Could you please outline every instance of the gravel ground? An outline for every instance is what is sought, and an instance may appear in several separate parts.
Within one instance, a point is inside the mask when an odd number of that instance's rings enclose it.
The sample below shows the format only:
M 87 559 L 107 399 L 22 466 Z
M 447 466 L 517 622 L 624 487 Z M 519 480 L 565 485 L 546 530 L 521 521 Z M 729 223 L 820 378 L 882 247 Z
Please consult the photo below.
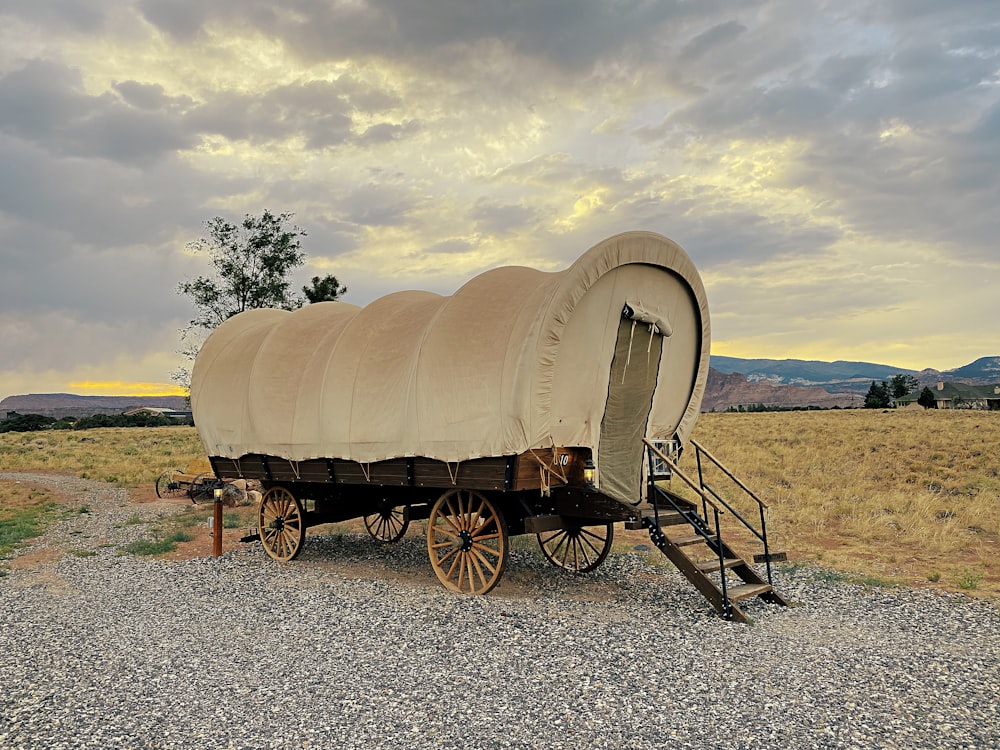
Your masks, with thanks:
M 422 537 L 414 531 L 394 547 L 378 547 L 361 535 L 310 538 L 299 561 L 274 564 L 253 544 L 218 557 L 170 562 L 119 555 L 121 547 L 149 530 L 135 516 L 153 521 L 171 510 L 167 505 L 129 505 L 122 491 L 92 482 L 51 476 L 44 480 L 91 509 L 56 525 L 24 553 L 45 549 L 94 549 L 96 556 L 65 555 L 27 567 L 14 565 L 0 583 L 0 748 L 453 748 L 999 748 L 1000 738 L 1000 614 L 995 606 L 962 597 L 899 589 L 871 589 L 825 580 L 813 570 L 784 568 L 776 582 L 799 606 L 786 609 L 762 603 L 747 604 L 753 626 L 721 621 L 681 575 L 638 554 L 614 555 L 585 579 L 558 572 L 532 550 L 514 550 L 505 580 L 489 597 L 463 598 L 444 591 L 431 574 Z

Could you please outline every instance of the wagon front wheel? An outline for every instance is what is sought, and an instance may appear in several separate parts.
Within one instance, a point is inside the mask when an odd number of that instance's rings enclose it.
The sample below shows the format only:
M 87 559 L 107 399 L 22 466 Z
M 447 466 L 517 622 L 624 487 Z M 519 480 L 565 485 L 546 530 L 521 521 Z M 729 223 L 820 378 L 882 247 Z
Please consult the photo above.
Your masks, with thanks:
M 614 528 L 612 522 L 602 526 L 573 526 L 551 532 L 543 532 L 536 535 L 543 555 L 554 565 L 573 572 L 584 573 L 594 570 L 604 561 L 612 547 Z
M 300 502 L 287 490 L 281 487 L 273 487 L 264 494 L 260 502 L 258 514 L 258 526 L 260 538 L 266 554 L 273 559 L 283 562 L 289 561 L 297 557 L 303 547 L 306 527 L 303 508 Z
M 391 506 L 385 503 L 376 513 L 364 516 L 364 524 L 370 536 L 378 542 L 389 544 L 399 541 L 406 533 L 410 521 L 409 506 Z
M 508 555 L 507 527 L 502 515 L 488 498 L 475 491 L 456 489 L 443 494 L 433 506 L 428 520 L 427 541 L 430 562 L 440 582 L 448 589 L 463 594 L 486 594 L 496 586 L 502 575 Z
M 156 480 L 155 487 L 157 497 L 162 498 L 180 497 L 186 494 L 185 489 L 177 479 L 184 473 L 178 469 L 172 469 L 163 472 Z

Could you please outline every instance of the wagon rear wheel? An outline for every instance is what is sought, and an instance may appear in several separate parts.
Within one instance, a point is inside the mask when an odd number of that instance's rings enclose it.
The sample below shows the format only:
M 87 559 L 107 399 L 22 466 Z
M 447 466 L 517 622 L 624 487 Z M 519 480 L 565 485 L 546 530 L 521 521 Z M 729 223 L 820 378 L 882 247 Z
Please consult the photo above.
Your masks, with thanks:
M 598 567 L 606 558 L 613 544 L 614 528 L 612 522 L 602 526 L 574 526 L 551 532 L 545 532 L 537 534 L 538 541 L 543 554 L 552 564 L 564 569 L 580 573 L 590 572 Z
M 365 527 L 372 538 L 377 541 L 388 544 L 397 542 L 405 535 L 410 521 L 409 506 L 392 506 L 388 504 L 383 504 L 377 513 L 364 516 Z
M 184 473 L 178 469 L 170 469 L 162 473 L 157 479 L 155 485 L 156 493 L 159 498 L 163 498 L 180 497 L 186 494 L 186 491 L 177 478 Z
M 445 587 L 455 592 L 482 595 L 493 589 L 501 578 L 508 555 L 507 527 L 502 515 L 488 498 L 475 491 L 456 489 L 443 494 L 433 506 L 428 520 L 427 542 L 430 561 L 436 575 Z
M 302 504 L 289 491 L 282 487 L 273 487 L 264 494 L 261 500 L 258 513 L 258 525 L 260 538 L 266 554 L 276 560 L 284 562 L 296 558 L 303 547 L 306 527 Z

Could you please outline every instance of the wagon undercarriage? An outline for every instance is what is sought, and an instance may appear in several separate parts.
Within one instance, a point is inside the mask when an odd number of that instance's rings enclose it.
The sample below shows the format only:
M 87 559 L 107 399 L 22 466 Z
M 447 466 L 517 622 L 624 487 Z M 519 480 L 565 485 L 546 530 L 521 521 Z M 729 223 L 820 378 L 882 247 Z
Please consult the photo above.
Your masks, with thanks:
M 588 450 L 535 450 L 521 455 L 448 463 L 421 458 L 407 458 L 364 464 L 338 459 L 316 459 L 299 462 L 264 455 L 248 455 L 237 460 L 213 457 L 212 464 L 220 478 L 259 480 L 265 490 L 258 513 L 258 535 L 268 556 L 281 561 L 293 560 L 301 552 L 308 527 L 360 518 L 375 541 L 392 543 L 403 537 L 411 521 L 426 520 L 428 554 L 434 572 L 445 587 L 460 593 L 485 594 L 498 584 L 504 572 L 511 536 L 535 533 L 544 556 L 557 567 L 575 572 L 591 572 L 604 561 L 613 543 L 613 523 L 637 517 L 631 507 L 595 492 L 568 485 L 575 480 L 582 483 Z
M 771 561 L 782 557 L 769 551 L 763 503 L 734 477 L 734 481 L 761 506 L 760 531 L 742 517 L 701 477 L 702 456 L 729 471 L 695 442 L 699 480 L 694 482 L 676 466 L 677 452 L 664 453 L 661 444 L 647 440 L 646 502 L 628 505 L 592 489 L 568 484 L 575 465 L 587 451 L 562 448 L 547 452 L 548 464 L 536 454 L 477 460 L 475 471 L 463 473 L 460 466 L 448 470 L 451 488 L 418 483 L 417 466 L 434 467 L 430 459 L 409 459 L 351 467 L 350 462 L 325 459 L 295 464 L 284 459 L 252 455 L 239 460 L 212 458 L 220 478 L 258 479 L 265 489 L 258 511 L 258 536 L 267 554 L 278 561 L 291 561 L 302 551 L 308 527 L 362 517 L 369 533 L 377 542 L 392 543 L 402 538 L 412 520 L 425 520 L 429 561 L 440 582 L 448 589 L 463 594 L 486 594 L 500 582 L 507 563 L 510 536 L 535 534 L 544 557 L 555 566 L 579 574 L 597 569 L 613 547 L 615 522 L 624 522 L 627 529 L 647 529 L 651 540 L 727 619 L 747 620 L 737 602 L 753 596 L 787 606 L 771 584 Z M 763 543 L 767 577 L 763 578 L 722 539 L 719 517 L 727 509 Z M 676 473 L 702 497 L 701 507 L 661 486 Z M 538 474 L 518 471 L 522 461 L 542 467 Z M 354 478 L 364 476 L 364 484 L 336 480 L 336 476 Z M 681 526 L 688 530 L 680 535 L 667 533 L 669 528 Z M 325 467 L 327 481 L 319 481 L 318 467 Z M 482 483 L 480 487 L 457 486 L 460 477 L 465 484 Z M 698 559 L 696 547 L 711 557 Z

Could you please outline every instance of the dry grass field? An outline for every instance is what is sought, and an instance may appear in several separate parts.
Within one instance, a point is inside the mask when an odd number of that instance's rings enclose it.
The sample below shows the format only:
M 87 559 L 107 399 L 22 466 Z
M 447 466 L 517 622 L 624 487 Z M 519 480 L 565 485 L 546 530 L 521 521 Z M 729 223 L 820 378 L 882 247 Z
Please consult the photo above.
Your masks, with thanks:
M 787 551 L 790 563 L 819 565 L 837 575 L 875 585 L 900 584 L 938 587 L 983 596 L 1000 597 L 1000 414 L 979 412 L 839 411 L 702 415 L 694 436 L 770 504 L 769 527 L 776 537 L 771 548 Z M 196 432 L 192 428 L 169 427 L 0 434 L 0 470 L 66 473 L 134 488 L 147 498 L 157 475 L 166 468 L 181 468 L 202 453 Z M 0 482 L 0 520 L 25 504 L 48 504 L 50 498 L 17 496 L 33 490 Z M 722 477 L 709 475 L 709 481 L 728 499 L 736 497 Z M 681 461 L 682 468 L 693 470 L 692 450 Z M 741 512 L 755 509 L 742 502 Z M 753 552 L 744 534 L 740 539 Z
M 834 411 L 702 415 L 693 436 L 771 506 L 769 527 L 777 538 L 772 548 L 788 551 L 790 561 L 816 563 L 866 582 L 926 585 L 995 597 L 1000 594 L 1000 414 L 987 412 L 850 410 Z M 727 487 L 725 479 L 716 474 L 708 480 L 715 487 Z M 687 455 L 680 465 L 690 469 L 693 460 Z

